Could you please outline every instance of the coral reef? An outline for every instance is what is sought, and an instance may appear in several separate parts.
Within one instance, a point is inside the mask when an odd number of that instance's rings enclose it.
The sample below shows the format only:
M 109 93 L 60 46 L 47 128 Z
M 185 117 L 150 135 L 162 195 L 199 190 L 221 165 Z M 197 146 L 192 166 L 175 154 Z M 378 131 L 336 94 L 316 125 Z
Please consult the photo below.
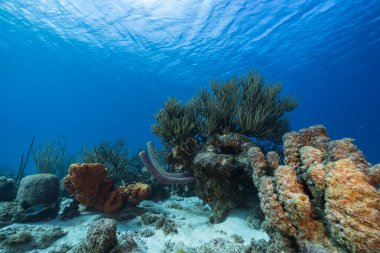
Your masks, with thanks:
M 377 166 L 371 166 L 350 139 L 331 141 L 327 135 L 326 129 L 322 126 L 314 126 L 295 132 L 291 132 L 284 135 L 284 143 L 285 165 L 278 165 L 278 159 L 273 154 L 265 156 L 258 147 L 251 148 L 248 153 L 251 159 L 253 182 L 259 191 L 260 205 L 265 217 L 267 231 L 271 239 L 267 252 L 273 252 L 272 249 L 281 248 L 287 252 L 293 252 L 297 250 L 303 252 L 376 252 L 380 247 L 380 194 L 374 186 L 378 183 Z
M 241 134 L 233 133 L 221 135 L 215 135 L 194 158 L 194 164 L 192 167 L 196 180 L 196 192 L 199 197 L 211 206 L 213 211 L 209 218 L 211 223 L 218 223 L 224 221 L 231 209 L 239 207 L 247 207 L 247 203 L 249 203 L 255 195 L 254 187 L 250 179 L 252 172 L 247 154 L 249 148 L 256 145 L 247 138 Z
M 155 135 L 159 136 L 163 143 L 173 146 L 178 145 L 182 143 L 195 136 L 197 133 L 196 123 L 197 117 L 194 105 L 191 103 L 183 105 L 181 101 L 177 101 L 177 100 L 173 98 L 169 98 L 169 100 L 163 104 L 163 108 L 154 116 L 158 122 L 158 124 L 152 126 L 152 131 Z
M 174 147 L 182 144 L 191 138 L 195 138 L 201 142 L 216 134 L 221 134 L 233 132 L 238 133 L 257 138 L 271 140 L 275 142 L 281 142 L 282 135 L 289 130 L 289 123 L 284 113 L 292 111 L 297 107 L 297 103 L 294 98 L 288 97 L 279 97 L 281 90 L 281 85 L 267 85 L 263 77 L 257 72 L 250 72 L 239 78 L 234 77 L 224 82 L 212 81 L 210 83 L 212 94 L 205 89 L 200 91 L 198 95 L 193 98 L 185 105 L 171 98 L 164 104 L 164 108 L 159 111 L 156 115 L 157 124 L 152 126 L 153 133 L 160 137 L 163 142 L 171 147 Z
M 133 183 L 119 188 L 119 190 L 123 197 L 125 203 L 127 203 L 131 206 L 135 206 L 139 204 L 142 200 L 147 199 L 149 193 L 151 189 L 150 185 L 142 183 Z
M 123 195 L 115 188 L 113 183 L 107 175 L 107 171 L 103 165 L 98 163 L 94 163 L 92 164 L 72 164 L 69 169 L 69 174 L 64 178 L 63 183 L 64 187 L 81 203 L 89 207 L 93 207 L 104 212 L 109 213 L 117 211 L 123 205 Z
M 126 140 L 124 137 L 113 142 L 109 141 L 104 141 L 96 145 L 92 149 L 88 149 L 85 145 L 82 153 L 82 159 L 84 163 L 100 163 L 104 165 L 107 169 L 108 175 L 113 181 L 117 186 L 122 185 L 123 181 L 127 181 L 130 175 L 128 168 L 129 163 L 128 158 L 128 151 L 126 145 Z
M 1 176 L 0 179 L 0 201 L 12 201 L 15 199 L 16 195 L 16 186 L 14 181 L 12 178 L 8 178 Z
M 58 175 L 61 178 L 66 175 L 67 166 L 66 161 L 67 152 L 66 151 L 66 144 L 59 141 L 53 139 L 47 142 L 44 146 L 40 145 L 32 150 L 32 155 L 39 173 L 46 173 Z
M 89 164 L 72 164 L 69 169 L 69 174 L 64 178 L 63 183 L 64 186 L 69 193 L 73 194 L 75 199 L 80 203 L 88 207 L 93 207 L 101 211 L 108 213 L 112 213 L 117 211 L 122 207 L 125 202 L 132 206 L 135 206 L 143 200 L 147 198 L 151 187 L 147 184 L 139 183 L 135 183 L 116 188 L 112 180 L 107 175 L 107 171 L 103 164 L 95 163 L 91 163 Z

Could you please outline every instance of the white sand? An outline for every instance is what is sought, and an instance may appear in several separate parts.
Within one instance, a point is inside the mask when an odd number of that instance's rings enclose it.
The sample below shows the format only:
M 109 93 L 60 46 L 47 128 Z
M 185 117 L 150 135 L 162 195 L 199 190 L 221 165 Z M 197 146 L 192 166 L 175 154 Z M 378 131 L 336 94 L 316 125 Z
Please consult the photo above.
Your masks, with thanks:
M 182 245 L 188 247 L 196 247 L 204 244 L 213 239 L 222 238 L 233 242 L 232 234 L 238 235 L 244 240 L 243 244 L 248 245 L 253 237 L 256 240 L 263 239 L 268 241 L 269 239 L 266 233 L 262 231 L 255 230 L 248 226 L 245 218 L 247 214 L 248 210 L 233 210 L 225 221 L 221 223 L 213 225 L 208 222 L 208 217 L 210 213 L 210 207 L 203 205 L 201 200 L 195 197 L 187 198 L 172 196 L 171 198 L 163 202 L 158 203 L 150 201 L 143 201 L 140 206 L 154 213 L 164 213 L 176 223 L 178 232 L 175 234 L 165 235 L 161 229 L 155 229 L 154 225 L 146 225 L 142 224 L 140 216 L 128 221 L 118 221 L 118 237 L 128 234 L 132 234 L 142 252 L 161 252 L 166 248 L 168 244 Z M 77 245 L 84 239 L 88 226 L 95 220 L 104 216 L 100 213 L 96 212 L 85 212 L 79 216 L 70 220 L 62 221 L 57 218 L 46 222 L 33 223 L 33 225 L 40 226 L 59 226 L 69 234 L 56 241 L 50 248 L 34 251 L 32 252 L 47 252 L 61 248 L 64 244 L 72 246 Z M 143 237 L 136 233 L 145 229 L 154 230 L 154 235 L 150 237 Z M 181 205 L 183 210 L 168 208 L 168 206 L 175 203 Z

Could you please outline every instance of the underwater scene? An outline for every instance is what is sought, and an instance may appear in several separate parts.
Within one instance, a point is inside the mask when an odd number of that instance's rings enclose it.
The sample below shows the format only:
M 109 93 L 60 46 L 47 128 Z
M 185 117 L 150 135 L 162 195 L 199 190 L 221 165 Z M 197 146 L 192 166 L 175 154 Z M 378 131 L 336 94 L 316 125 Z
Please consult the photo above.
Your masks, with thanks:
M 329 0 L 322 1 L 190 0 L 0 0 L 0 253 L 120 253 L 124 252 L 143 253 L 380 253 L 380 1 L 351 1 Z

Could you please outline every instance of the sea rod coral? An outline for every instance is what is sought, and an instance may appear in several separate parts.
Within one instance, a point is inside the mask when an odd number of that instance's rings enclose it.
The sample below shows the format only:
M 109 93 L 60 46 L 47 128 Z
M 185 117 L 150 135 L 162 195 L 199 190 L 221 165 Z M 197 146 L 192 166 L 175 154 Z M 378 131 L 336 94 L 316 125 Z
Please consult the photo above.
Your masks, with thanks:
M 378 182 L 379 174 L 378 165 L 371 167 L 362 154 L 350 139 L 331 141 L 328 136 L 326 130 L 323 126 L 314 126 L 295 132 L 291 132 L 284 135 L 284 143 L 285 165 L 274 166 L 270 153 L 266 158 L 259 148 L 254 147 L 249 150 L 253 172 L 253 182 L 259 191 L 260 205 L 265 216 L 268 233 L 271 239 L 271 245 L 266 252 L 274 252 L 273 244 L 281 245 L 283 251 L 290 252 L 298 251 L 307 252 L 311 249 L 317 249 L 329 252 L 377 252 L 380 247 L 380 193 L 375 187 Z

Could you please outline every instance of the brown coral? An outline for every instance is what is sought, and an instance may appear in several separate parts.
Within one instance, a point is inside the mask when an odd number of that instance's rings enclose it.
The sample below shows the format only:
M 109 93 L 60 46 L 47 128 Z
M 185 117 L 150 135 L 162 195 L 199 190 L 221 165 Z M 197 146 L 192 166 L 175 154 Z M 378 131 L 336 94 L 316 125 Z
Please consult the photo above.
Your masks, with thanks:
M 284 134 L 284 143 L 285 166 L 278 166 L 274 171 L 274 177 L 270 176 L 273 172 L 274 163 L 267 154 L 267 160 L 258 148 L 250 148 L 249 153 L 252 163 L 254 184 L 259 189 L 260 205 L 269 226 L 268 232 L 270 236 L 279 232 L 281 240 L 292 240 L 297 242 L 298 250 L 305 252 L 310 248 L 321 248 L 333 252 L 376 252 L 380 247 L 380 198 L 379 193 L 374 186 L 379 183 L 379 164 L 371 167 L 362 154 L 350 139 L 334 141 L 329 140 L 326 129 L 322 126 L 314 126 L 300 131 Z
M 357 168 L 352 160 L 346 159 L 341 159 L 328 165 L 328 173 L 325 180 L 327 189 L 325 193 L 326 203 L 325 211 L 331 233 L 338 242 L 343 245 L 352 252 L 374 252 L 380 248 L 380 194 L 375 188 L 370 185 L 367 177 Z
M 95 163 L 83 164 L 72 164 L 69 169 L 69 174 L 64 178 L 63 183 L 64 187 L 81 203 L 89 207 L 93 207 L 103 212 L 110 213 L 117 211 L 122 206 L 123 202 L 121 193 L 113 187 L 114 185 L 107 175 L 107 171 L 103 164 Z
M 129 185 L 122 187 L 119 188 L 119 191 L 122 193 L 124 201 L 128 203 L 130 205 L 134 206 L 138 205 L 141 201 L 147 198 L 149 193 L 151 189 L 150 185 L 138 182 L 138 183 L 129 184 Z

